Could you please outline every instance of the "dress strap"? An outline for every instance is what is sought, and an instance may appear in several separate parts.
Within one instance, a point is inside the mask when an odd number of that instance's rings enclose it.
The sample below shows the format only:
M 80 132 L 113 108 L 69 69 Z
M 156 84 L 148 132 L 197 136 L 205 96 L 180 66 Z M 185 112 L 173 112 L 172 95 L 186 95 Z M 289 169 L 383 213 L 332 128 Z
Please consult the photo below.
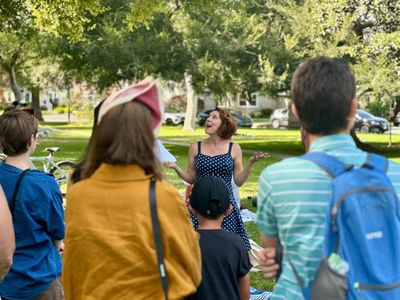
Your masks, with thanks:
M 198 153 L 196 154 L 201 154 L 201 141 L 198 141 Z
M 229 147 L 228 153 L 227 154 L 231 155 L 231 152 L 233 144 L 234 143 L 230 142 Z

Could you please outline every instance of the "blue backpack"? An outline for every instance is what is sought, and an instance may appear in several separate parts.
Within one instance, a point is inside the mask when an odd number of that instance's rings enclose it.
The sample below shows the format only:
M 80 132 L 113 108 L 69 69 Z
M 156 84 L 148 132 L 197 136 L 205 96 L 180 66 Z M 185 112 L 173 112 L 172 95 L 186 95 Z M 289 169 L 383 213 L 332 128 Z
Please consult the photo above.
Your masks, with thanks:
M 337 300 L 343 299 L 352 300 L 358 299 L 369 300 L 390 300 L 400 299 L 400 204 L 395 191 L 386 173 L 388 162 L 386 158 L 369 153 L 366 163 L 361 168 L 354 168 L 341 162 L 336 158 L 321 152 L 311 152 L 301 157 L 301 158 L 314 162 L 332 176 L 332 197 L 329 204 L 325 226 L 325 232 L 323 248 L 323 257 L 313 282 L 307 287 L 302 286 L 301 279 L 291 262 L 294 273 L 306 299 Z M 345 274 L 341 274 L 333 269 L 329 257 L 335 252 L 349 269 Z

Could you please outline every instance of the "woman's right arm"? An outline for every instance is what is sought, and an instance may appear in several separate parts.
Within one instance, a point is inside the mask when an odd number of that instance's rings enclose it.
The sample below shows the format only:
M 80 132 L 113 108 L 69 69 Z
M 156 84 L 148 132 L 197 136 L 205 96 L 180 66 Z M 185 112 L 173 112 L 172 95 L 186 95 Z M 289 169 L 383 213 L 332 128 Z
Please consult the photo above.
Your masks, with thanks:
M 180 177 L 186 182 L 190 184 L 194 183 L 196 177 L 195 173 L 194 160 L 195 156 L 197 153 L 197 144 L 192 144 L 189 149 L 188 154 L 188 167 L 187 171 L 185 171 L 179 167 L 176 163 L 168 163 L 164 165 L 169 168 L 174 169 L 179 177 Z
M 0 186 L 0 282 L 2 282 L 4 278 L 7 274 L 12 264 L 13 255 L 15 250 L 15 238 L 12 220 L 11 214 L 9 210 L 7 202 L 3 191 Z

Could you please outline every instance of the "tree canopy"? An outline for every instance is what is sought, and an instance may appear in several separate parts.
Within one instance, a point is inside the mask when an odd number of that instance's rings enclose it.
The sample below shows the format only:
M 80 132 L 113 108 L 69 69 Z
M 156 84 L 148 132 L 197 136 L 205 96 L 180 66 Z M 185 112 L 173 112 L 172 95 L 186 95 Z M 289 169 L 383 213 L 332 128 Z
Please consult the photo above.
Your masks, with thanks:
M 22 71 L 28 65 L 36 65 L 28 62 L 36 59 L 57 64 L 60 72 L 77 81 L 84 81 L 102 89 L 113 84 L 137 80 L 147 75 L 183 82 L 186 73 L 191 77 L 190 83 L 197 92 L 210 91 L 218 98 L 241 96 L 250 100 L 252 93 L 261 92 L 277 97 L 290 96 L 290 81 L 294 70 L 303 61 L 311 57 L 322 55 L 341 57 L 350 61 L 356 74 L 359 98 L 372 102 L 397 103 L 400 110 L 399 50 L 400 44 L 399 20 L 400 2 L 388 0 L 340 0 L 334 1 L 300 0 L 230 0 L 200 1 L 98 0 L 17 0 L 0 2 L 0 20 L 4 27 L 0 36 L 0 65 L 11 79 L 13 69 L 16 78 L 29 77 L 29 72 Z

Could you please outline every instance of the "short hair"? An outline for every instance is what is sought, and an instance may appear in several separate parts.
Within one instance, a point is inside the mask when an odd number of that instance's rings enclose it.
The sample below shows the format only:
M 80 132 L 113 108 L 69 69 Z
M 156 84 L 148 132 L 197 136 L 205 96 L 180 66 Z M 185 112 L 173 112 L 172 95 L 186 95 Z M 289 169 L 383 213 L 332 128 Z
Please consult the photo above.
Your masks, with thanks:
M 348 126 L 348 118 L 350 111 L 351 103 L 355 96 L 356 89 L 354 76 L 351 71 L 348 63 L 343 59 L 324 57 L 319 57 L 310 60 L 300 65 L 294 73 L 292 81 L 292 97 L 298 113 L 300 123 L 308 133 L 325 135 L 332 134 L 344 129 Z
M 36 118 L 32 115 L 24 111 L 19 110 L 15 110 L 4 113 L 0 116 L 0 146 L 1 150 L 5 155 L 10 156 L 16 156 L 25 153 L 28 149 L 29 144 L 30 146 L 30 140 L 32 135 L 36 138 L 38 127 L 38 122 Z
M 82 179 L 90 177 L 102 163 L 114 165 L 122 165 L 137 164 L 144 170 L 147 175 L 151 174 L 157 179 L 162 179 L 161 166 L 154 152 L 155 140 L 151 124 L 151 112 L 147 106 L 137 101 L 126 102 L 112 108 L 102 117 L 101 121 L 93 132 L 88 148 L 87 157 L 83 166 Z
M 211 111 L 215 111 L 219 112 L 219 115 L 222 122 L 217 132 L 218 136 L 226 140 L 230 139 L 236 131 L 237 129 L 237 125 L 234 119 L 230 113 L 222 108 L 216 107 Z

